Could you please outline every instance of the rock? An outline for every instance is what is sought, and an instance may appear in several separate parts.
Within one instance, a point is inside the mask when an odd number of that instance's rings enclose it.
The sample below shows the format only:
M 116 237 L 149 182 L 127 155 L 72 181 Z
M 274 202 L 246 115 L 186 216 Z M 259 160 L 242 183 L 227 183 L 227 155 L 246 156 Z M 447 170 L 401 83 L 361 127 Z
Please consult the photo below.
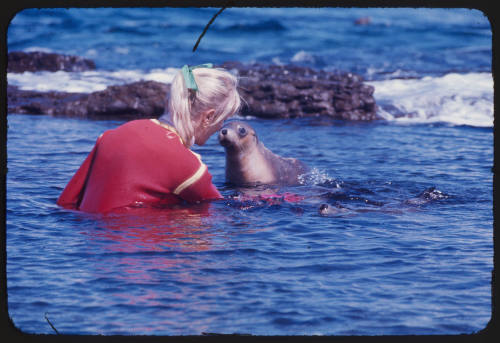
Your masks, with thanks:
M 293 65 L 283 66 L 257 64 L 249 65 L 244 65 L 238 62 L 226 62 L 221 66 L 239 76 L 239 91 L 245 102 L 240 114 L 266 118 L 286 118 L 327 116 L 335 119 L 365 121 L 380 119 L 376 114 L 377 107 L 373 95 L 374 90 L 372 86 L 364 84 L 361 76 L 351 73 L 339 73 L 323 71 L 317 71 L 310 68 Z
M 26 71 L 32 72 L 41 71 L 49 71 L 53 72 L 61 70 L 63 71 L 78 72 L 92 70 L 96 68 L 95 63 L 91 60 L 86 59 L 76 56 L 64 55 L 52 53 L 38 52 L 10 52 L 8 55 L 7 72 L 14 73 L 22 73 Z
M 88 94 L 56 92 L 37 92 L 20 90 L 13 86 L 8 86 L 8 112 L 24 114 L 47 114 L 57 116 L 86 117 L 121 116 L 134 118 L 149 117 L 157 117 L 163 114 L 166 96 L 170 88 L 167 84 L 151 81 L 140 81 L 131 84 L 108 87 L 104 90 Z
M 351 73 L 331 72 L 314 70 L 310 68 L 293 65 L 282 66 L 257 64 L 245 65 L 238 62 L 227 62 L 220 66 L 239 76 L 239 90 L 244 102 L 240 114 L 266 118 L 325 117 L 344 120 L 366 121 L 379 119 L 376 114 L 377 108 L 373 94 L 374 88 L 363 83 L 361 76 Z M 8 86 L 8 113 L 45 114 L 57 116 L 89 117 L 124 116 L 136 118 L 160 116 L 164 111 L 165 102 L 170 88 L 168 84 L 152 81 L 142 81 L 129 84 L 108 87 L 104 90 L 87 94 L 77 93 L 24 91 L 12 86 Z M 45 64 L 34 58 L 29 62 L 10 63 L 24 53 L 9 53 L 9 69 L 21 71 Z M 65 61 L 78 61 L 78 57 L 58 55 L 54 60 Z M 85 63 L 80 61 L 65 67 L 74 70 L 84 67 Z M 34 56 L 55 55 L 42 53 L 29 53 Z M 63 68 L 66 62 L 61 62 L 59 67 Z
M 91 93 L 80 102 L 82 104 L 68 103 L 62 111 L 69 116 L 73 113 L 81 113 L 82 109 L 88 116 L 127 115 L 139 117 L 158 117 L 163 113 L 167 94 L 171 86 L 166 84 L 153 81 L 141 81 L 121 86 L 111 86 L 102 91 Z
M 8 113 L 29 114 L 51 114 L 64 105 L 64 103 L 76 100 L 86 95 L 79 93 L 55 92 L 43 92 L 19 90 L 17 87 L 8 85 L 7 89 Z

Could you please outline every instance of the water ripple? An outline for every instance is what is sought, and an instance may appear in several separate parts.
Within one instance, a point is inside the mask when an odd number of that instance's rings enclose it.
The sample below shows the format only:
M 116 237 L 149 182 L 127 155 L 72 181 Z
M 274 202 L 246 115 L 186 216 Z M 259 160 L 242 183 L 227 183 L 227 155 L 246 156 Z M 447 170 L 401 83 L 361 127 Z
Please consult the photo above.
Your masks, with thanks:
M 62 333 L 93 334 L 199 334 L 203 332 L 239 332 L 257 334 L 422 334 L 465 333 L 481 329 L 491 317 L 491 274 L 493 263 L 491 172 L 483 166 L 492 164 L 492 132 L 460 127 L 407 127 L 394 125 L 314 126 L 300 125 L 300 133 L 295 142 L 304 149 L 313 138 L 322 155 L 319 174 L 337 177 L 282 190 L 305 196 L 303 201 L 243 210 L 220 201 L 212 204 L 209 217 L 202 219 L 202 226 L 190 225 L 182 218 L 168 222 L 161 211 L 145 216 L 129 216 L 124 227 L 124 216 L 96 216 L 60 209 L 55 204 L 56 199 L 93 144 L 94 136 L 119 123 L 9 115 L 9 127 L 6 222 L 7 262 L 7 282 L 9 313 L 15 324 L 26 332 L 53 334 L 43 315 L 48 311 L 50 319 Z M 224 185 L 223 158 L 215 140 L 207 143 L 216 185 Z M 51 128 L 55 133 L 44 138 L 42 153 L 34 138 L 28 143 L 21 138 L 30 129 L 29 120 L 39 128 Z M 317 211 L 322 203 L 338 204 L 348 209 L 347 214 L 339 217 L 320 216 Z M 251 121 L 259 132 L 271 132 L 283 123 Z M 387 157 L 387 163 L 377 164 L 367 157 L 380 153 Z M 435 189 L 448 197 L 441 199 L 432 199 Z M 303 156 L 308 164 L 316 163 L 313 157 Z M 231 194 L 235 189 L 224 188 L 224 194 Z M 408 199 L 417 199 L 418 205 L 407 203 Z M 338 146 L 331 150 L 332 138 Z

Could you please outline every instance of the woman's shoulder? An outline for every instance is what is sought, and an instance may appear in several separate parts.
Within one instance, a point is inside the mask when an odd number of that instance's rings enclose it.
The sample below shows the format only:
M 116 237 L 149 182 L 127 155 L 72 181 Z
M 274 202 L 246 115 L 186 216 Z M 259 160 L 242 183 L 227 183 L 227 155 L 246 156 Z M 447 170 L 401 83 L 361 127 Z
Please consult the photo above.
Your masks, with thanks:
M 180 137 L 175 129 L 158 121 L 157 119 L 135 119 L 127 122 L 119 126 L 116 130 L 123 131 L 129 131 L 142 132 L 146 135 L 151 135 L 151 139 L 152 137 L 158 138 L 158 136 L 170 138 L 176 138 L 182 144 Z
M 176 159 L 178 163 L 188 162 L 186 160 L 190 160 L 190 164 L 194 164 L 199 165 L 203 164 L 201 156 L 184 145 L 180 136 L 174 128 L 155 119 L 136 119 L 123 124 L 115 130 L 110 130 L 120 132 L 119 136 L 128 140 L 133 141 L 147 150 L 162 151 L 163 154 L 168 154 L 170 159 Z M 143 142 L 138 143 L 137 139 L 139 139 Z

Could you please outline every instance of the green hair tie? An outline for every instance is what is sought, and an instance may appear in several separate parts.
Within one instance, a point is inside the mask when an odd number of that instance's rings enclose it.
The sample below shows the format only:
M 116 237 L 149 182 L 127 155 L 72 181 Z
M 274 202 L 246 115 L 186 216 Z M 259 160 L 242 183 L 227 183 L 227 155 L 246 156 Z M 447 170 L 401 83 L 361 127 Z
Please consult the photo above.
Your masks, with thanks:
M 207 64 L 203 64 L 195 66 L 189 67 L 188 65 L 184 65 L 181 70 L 184 78 L 187 89 L 191 89 L 195 91 L 198 91 L 198 87 L 195 81 L 192 71 L 193 70 L 197 68 L 213 68 L 213 64 L 211 63 L 205 63 Z

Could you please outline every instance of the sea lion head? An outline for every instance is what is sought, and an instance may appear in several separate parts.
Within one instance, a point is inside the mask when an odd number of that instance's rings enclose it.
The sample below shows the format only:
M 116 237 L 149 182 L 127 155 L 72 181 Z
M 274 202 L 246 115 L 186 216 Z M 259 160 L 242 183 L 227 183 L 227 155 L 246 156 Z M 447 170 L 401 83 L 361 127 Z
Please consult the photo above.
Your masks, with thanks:
M 254 129 L 249 125 L 243 122 L 239 121 L 231 121 L 224 125 L 220 131 L 218 136 L 219 142 L 227 151 L 242 152 L 248 149 L 250 149 L 257 145 L 258 139 Z
M 339 204 L 331 205 L 324 203 L 322 204 L 321 204 L 318 210 L 319 214 L 323 216 L 336 216 L 344 214 L 348 211 L 345 207 Z

